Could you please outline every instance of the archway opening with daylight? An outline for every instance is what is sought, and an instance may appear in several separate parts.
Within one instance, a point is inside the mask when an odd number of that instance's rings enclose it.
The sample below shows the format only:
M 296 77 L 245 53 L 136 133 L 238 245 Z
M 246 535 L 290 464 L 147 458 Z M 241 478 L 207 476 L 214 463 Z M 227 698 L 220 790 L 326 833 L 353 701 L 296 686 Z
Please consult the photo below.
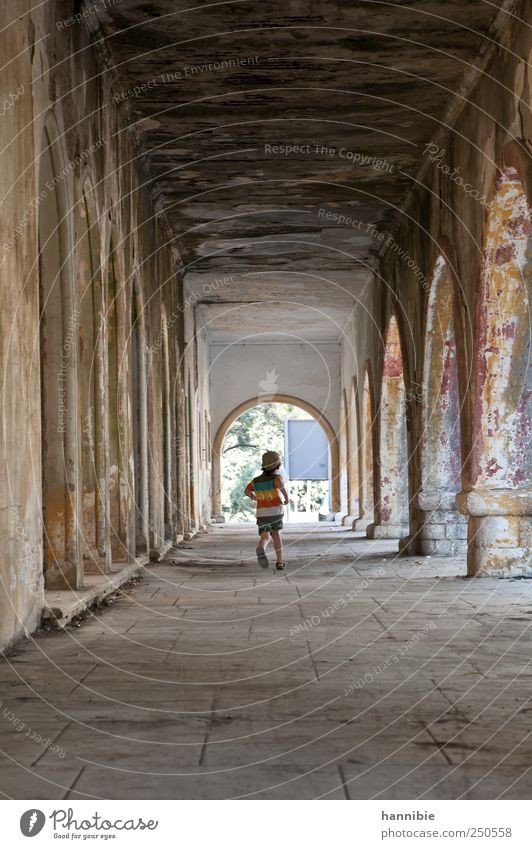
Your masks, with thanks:
M 250 480 L 261 473 L 261 455 L 268 450 L 276 451 L 282 459 L 281 473 L 287 483 L 289 503 L 285 511 L 285 522 L 306 522 L 325 521 L 331 512 L 330 487 L 331 466 L 329 441 L 325 430 L 317 419 L 298 406 L 286 403 L 270 402 L 251 407 L 237 417 L 227 431 L 221 450 L 221 509 L 226 522 L 255 522 L 255 504 L 243 494 L 245 487 Z

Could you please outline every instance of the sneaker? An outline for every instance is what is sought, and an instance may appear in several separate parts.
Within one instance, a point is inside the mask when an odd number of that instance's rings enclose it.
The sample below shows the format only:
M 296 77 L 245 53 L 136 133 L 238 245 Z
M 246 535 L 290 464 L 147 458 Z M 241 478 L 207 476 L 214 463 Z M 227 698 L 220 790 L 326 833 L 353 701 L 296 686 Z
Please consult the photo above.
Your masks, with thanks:
M 284 562 L 280 562 L 282 563 L 276 563 L 276 571 L 283 571 L 285 566 Z
M 262 547 L 258 546 L 256 549 L 256 553 L 259 565 L 263 568 L 268 568 L 269 562 L 265 552 Z

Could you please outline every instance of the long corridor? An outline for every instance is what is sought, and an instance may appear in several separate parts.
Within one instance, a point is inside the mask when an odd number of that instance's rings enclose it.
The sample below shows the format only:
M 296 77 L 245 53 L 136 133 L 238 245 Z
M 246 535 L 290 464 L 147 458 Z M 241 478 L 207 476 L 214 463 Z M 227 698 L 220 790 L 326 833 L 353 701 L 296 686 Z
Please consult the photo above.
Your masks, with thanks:
M 64 632 L 37 633 L 0 665 L 1 791 L 4 797 L 31 798 L 289 799 L 410 798 L 529 798 L 532 791 L 530 585 L 528 579 L 466 579 L 465 558 L 396 557 L 394 541 L 370 540 L 337 525 L 290 526 L 285 535 L 287 570 L 283 575 L 258 568 L 254 556 L 254 529 L 250 526 L 219 526 L 172 550 L 107 604 Z

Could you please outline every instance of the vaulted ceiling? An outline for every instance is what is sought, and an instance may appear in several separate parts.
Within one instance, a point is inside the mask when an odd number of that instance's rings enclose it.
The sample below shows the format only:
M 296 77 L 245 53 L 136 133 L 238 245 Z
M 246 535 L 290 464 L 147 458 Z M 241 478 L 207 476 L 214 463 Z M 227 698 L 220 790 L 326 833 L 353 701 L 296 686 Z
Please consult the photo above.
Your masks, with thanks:
M 382 244 L 377 233 L 388 233 L 412 185 L 426 145 L 442 125 L 459 86 L 479 50 L 489 44 L 489 29 L 500 3 L 483 0 L 367 0 L 356 2 L 285 0 L 235 0 L 213 3 L 176 0 L 106 0 L 106 9 L 98 14 L 123 87 L 123 102 L 142 137 L 154 178 L 151 190 L 173 224 L 189 287 L 203 293 L 203 313 L 212 339 L 230 341 L 249 332 L 271 332 L 275 326 L 316 341 L 336 338 L 368 278 Z M 355 218 L 354 223 L 340 225 L 333 215 Z M 205 286 L 225 277 L 231 282 Z

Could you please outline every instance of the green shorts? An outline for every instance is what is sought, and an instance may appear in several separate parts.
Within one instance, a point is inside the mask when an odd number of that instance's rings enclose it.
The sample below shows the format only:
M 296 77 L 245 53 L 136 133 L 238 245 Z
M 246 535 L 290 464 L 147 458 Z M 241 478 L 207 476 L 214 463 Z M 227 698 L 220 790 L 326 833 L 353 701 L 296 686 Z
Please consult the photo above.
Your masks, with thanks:
M 272 519 L 268 520 L 268 517 L 258 518 L 257 520 L 258 530 L 259 534 L 263 532 L 270 531 L 279 531 L 283 529 L 283 518 L 276 519 Z

